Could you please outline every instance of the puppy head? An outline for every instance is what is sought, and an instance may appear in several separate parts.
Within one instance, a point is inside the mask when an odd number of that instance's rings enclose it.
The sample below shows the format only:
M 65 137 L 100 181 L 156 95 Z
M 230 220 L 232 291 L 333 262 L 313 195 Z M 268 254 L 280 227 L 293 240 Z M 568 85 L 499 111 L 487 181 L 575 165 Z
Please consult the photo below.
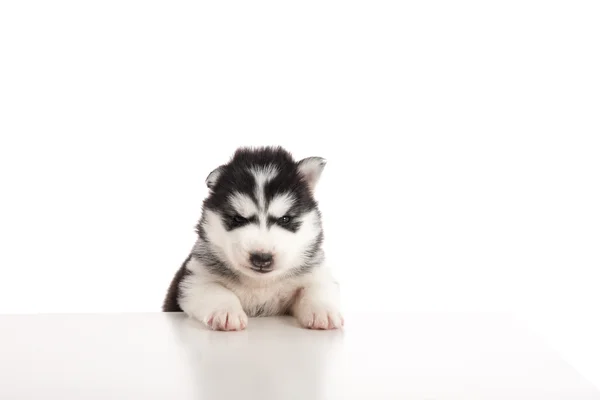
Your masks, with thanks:
M 203 218 L 198 225 L 198 234 L 225 264 L 236 272 L 257 278 L 271 277 L 307 268 L 319 251 L 323 237 L 320 214 L 314 195 L 314 191 L 325 165 L 325 160 L 320 157 L 310 157 L 296 162 L 289 153 L 280 147 L 239 148 L 230 161 L 212 171 L 205 181 L 211 192 L 204 202 Z

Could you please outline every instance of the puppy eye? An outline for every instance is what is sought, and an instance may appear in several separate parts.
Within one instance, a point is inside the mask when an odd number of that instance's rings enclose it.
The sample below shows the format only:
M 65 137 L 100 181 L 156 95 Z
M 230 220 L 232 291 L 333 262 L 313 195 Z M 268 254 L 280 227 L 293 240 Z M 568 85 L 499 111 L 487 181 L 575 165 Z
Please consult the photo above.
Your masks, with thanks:
M 247 223 L 247 219 L 239 215 L 235 215 L 233 218 L 233 222 L 236 224 L 244 224 L 246 221 Z
M 279 217 L 278 223 L 282 225 L 286 225 L 287 224 L 291 221 L 291 217 L 289 216 L 284 216 L 280 218 Z

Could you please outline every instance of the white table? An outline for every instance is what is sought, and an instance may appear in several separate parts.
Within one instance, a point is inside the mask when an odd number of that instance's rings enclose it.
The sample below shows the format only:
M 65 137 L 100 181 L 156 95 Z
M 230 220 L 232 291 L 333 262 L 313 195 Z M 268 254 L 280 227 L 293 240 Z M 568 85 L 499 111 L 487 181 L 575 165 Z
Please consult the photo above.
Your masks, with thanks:
M 557 355 L 510 318 L 500 315 L 451 314 L 446 315 L 380 314 L 346 315 L 345 331 L 312 331 L 300 329 L 291 318 L 251 319 L 247 330 L 242 332 L 211 332 L 180 314 L 149 313 L 145 314 L 73 314 L 0 316 L 0 400 L 33 399 L 237 399 L 277 400 L 294 399 L 318 400 L 333 399 L 448 399 L 556 400 L 600 399 L 600 393 Z

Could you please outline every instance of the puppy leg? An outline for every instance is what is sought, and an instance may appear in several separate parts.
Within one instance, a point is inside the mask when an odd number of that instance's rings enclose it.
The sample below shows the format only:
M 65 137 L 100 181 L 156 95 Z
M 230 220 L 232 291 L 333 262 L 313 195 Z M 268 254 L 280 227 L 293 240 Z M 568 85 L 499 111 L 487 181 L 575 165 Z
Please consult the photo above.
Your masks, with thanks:
M 319 329 L 321 330 L 342 328 L 344 323 L 342 315 L 340 311 L 339 296 L 339 289 L 337 284 L 333 282 L 322 283 L 318 282 L 306 286 L 301 289 L 291 309 L 292 313 L 303 327 L 310 329 Z
M 211 329 L 215 330 L 232 331 L 245 329 L 248 323 L 248 318 L 241 305 L 239 298 L 232 292 L 220 284 L 211 282 L 199 283 L 182 288 L 182 296 L 180 300 L 180 304 L 183 311 L 190 316 L 202 322 Z

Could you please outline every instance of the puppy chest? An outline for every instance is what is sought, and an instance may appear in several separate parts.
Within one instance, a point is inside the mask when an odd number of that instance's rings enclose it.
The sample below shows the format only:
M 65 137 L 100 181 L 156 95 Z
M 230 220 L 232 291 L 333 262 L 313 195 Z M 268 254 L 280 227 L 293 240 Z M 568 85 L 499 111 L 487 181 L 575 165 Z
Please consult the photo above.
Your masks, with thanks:
M 254 317 L 278 315 L 285 313 L 292 304 L 298 289 L 297 287 L 277 287 L 273 288 L 260 288 L 244 289 L 236 291 L 244 310 L 249 317 Z

